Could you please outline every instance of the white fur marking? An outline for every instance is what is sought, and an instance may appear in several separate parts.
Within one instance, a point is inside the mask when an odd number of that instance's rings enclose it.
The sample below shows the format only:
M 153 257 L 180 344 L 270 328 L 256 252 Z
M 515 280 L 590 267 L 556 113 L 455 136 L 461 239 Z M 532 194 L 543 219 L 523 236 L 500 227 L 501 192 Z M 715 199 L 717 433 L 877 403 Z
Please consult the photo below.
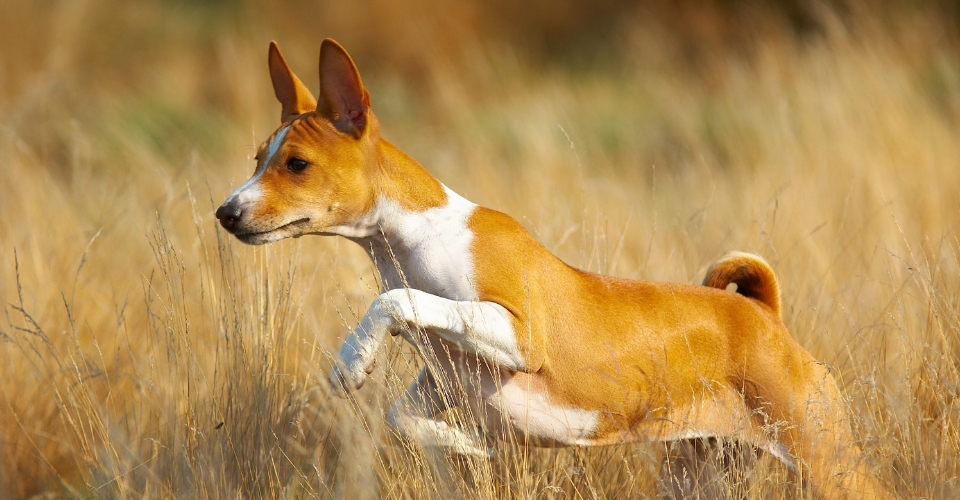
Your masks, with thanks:
M 253 203 L 259 200 L 261 193 L 259 187 L 254 183 L 247 181 L 235 194 L 236 202 L 243 206 Z
M 472 436 L 460 429 L 452 427 L 445 421 L 428 418 L 402 411 L 398 405 L 403 403 L 398 402 L 391 407 L 387 416 L 387 422 L 394 430 L 415 441 L 422 447 L 435 447 L 445 449 L 458 454 L 488 457 L 492 455 L 486 448 L 479 436 Z
M 287 125 L 278 132 L 268 146 L 266 158 L 262 161 L 254 175 L 234 191 L 227 199 L 224 204 L 235 202 L 244 208 L 259 201 L 261 194 L 258 184 L 259 178 L 277 151 L 291 125 Z
M 375 355 L 389 334 L 402 334 L 412 343 L 416 344 L 415 338 L 409 337 L 404 327 L 408 325 L 424 328 L 430 334 L 455 345 L 464 352 L 474 354 L 494 364 L 510 370 L 519 371 L 525 369 L 525 360 L 518 348 L 509 312 L 498 304 L 490 302 L 456 301 L 436 296 L 416 289 L 393 289 L 382 294 L 372 304 L 358 326 L 341 347 L 336 366 L 330 377 L 333 387 L 337 389 L 342 382 L 347 390 L 354 390 L 360 386 L 372 368 Z
M 473 263 L 470 248 L 474 235 L 466 224 L 477 206 L 444 186 L 448 199 L 448 204 L 419 212 L 406 210 L 393 200 L 381 198 L 371 210 L 352 224 L 331 228 L 331 232 L 356 240 L 368 251 L 373 250 L 372 257 L 383 282 L 382 291 L 407 287 L 454 300 L 476 300 L 477 293 L 473 283 Z M 406 285 L 396 269 L 398 263 L 406 279 Z M 397 262 L 392 261 L 391 252 Z
M 276 135 L 269 145 L 267 152 L 267 156 L 263 164 L 264 166 L 268 164 L 272 159 L 278 149 L 290 127 L 292 124 L 283 127 Z
M 519 351 L 510 313 L 498 303 L 476 301 L 478 295 L 473 283 L 473 261 L 470 247 L 474 236 L 467 223 L 477 206 L 444 186 L 449 201 L 446 205 L 419 212 L 406 211 L 393 200 L 381 198 L 371 211 L 351 224 L 332 228 L 331 232 L 356 240 L 365 248 L 373 251 L 372 257 L 383 280 L 383 293 L 372 305 L 353 334 L 344 343 L 330 381 L 336 389 L 343 380 L 348 391 L 354 389 L 367 377 L 366 370 L 372 367 L 373 357 L 384 341 L 388 332 L 403 332 L 401 321 L 424 328 L 432 335 L 507 370 L 522 371 L 526 362 Z M 525 390 L 516 383 L 507 382 L 488 402 L 510 417 L 514 424 L 534 437 L 568 444 L 587 444 L 598 423 L 599 412 L 559 406 L 549 402 L 545 394 Z M 432 421 L 406 425 L 437 431 Z M 398 264 L 403 273 L 405 284 L 396 268 Z
M 416 441 L 422 446 L 445 448 L 456 453 L 469 455 L 490 456 L 482 439 L 478 436 L 450 426 L 447 422 L 432 418 L 439 412 L 444 411 L 447 407 L 442 400 L 424 368 L 414 383 L 392 405 L 387 416 L 387 424 L 398 433 Z
M 512 424 L 531 437 L 572 445 L 588 445 L 599 420 L 599 411 L 561 406 L 551 403 L 544 393 L 529 390 L 513 379 L 505 383 L 495 395 L 489 398 L 488 403 L 498 406 L 501 412 L 509 417 Z

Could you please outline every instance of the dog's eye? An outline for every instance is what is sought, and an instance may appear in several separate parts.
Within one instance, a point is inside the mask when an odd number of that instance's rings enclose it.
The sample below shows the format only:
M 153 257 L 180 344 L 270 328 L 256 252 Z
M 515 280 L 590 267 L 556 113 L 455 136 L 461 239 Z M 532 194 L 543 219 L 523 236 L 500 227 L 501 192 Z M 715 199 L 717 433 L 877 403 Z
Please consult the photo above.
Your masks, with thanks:
M 292 172 L 301 172 L 309 165 L 307 161 L 297 158 L 291 158 L 286 165 L 288 169 Z

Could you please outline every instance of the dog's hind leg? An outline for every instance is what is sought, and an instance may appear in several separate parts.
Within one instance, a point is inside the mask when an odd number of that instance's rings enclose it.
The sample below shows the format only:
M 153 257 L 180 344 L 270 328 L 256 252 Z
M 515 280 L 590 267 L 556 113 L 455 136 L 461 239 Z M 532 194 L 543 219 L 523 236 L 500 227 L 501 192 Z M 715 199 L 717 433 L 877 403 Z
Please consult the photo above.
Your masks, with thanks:
M 481 438 L 474 436 L 441 420 L 435 419 L 435 416 L 455 406 L 451 401 L 442 394 L 434 377 L 426 367 L 420 373 L 417 379 L 392 405 L 387 416 L 387 423 L 393 431 L 425 448 L 432 448 L 462 455 L 489 456 L 490 452 Z
M 810 359 L 804 366 L 806 383 L 799 387 L 795 396 L 794 416 L 797 427 L 787 434 L 797 435 L 790 452 L 802 458 L 815 487 L 823 498 L 889 499 L 893 497 L 881 487 L 863 458 L 863 453 L 854 441 L 849 422 L 837 384 L 826 367 Z
M 745 482 L 749 474 L 748 469 L 751 456 L 755 457 L 756 451 L 749 443 L 729 439 L 707 437 L 675 441 L 666 445 L 662 470 L 663 479 L 669 482 L 668 489 L 674 499 L 691 499 L 698 498 L 711 499 L 738 498 L 746 487 Z
M 782 444 L 783 455 L 794 459 L 798 473 L 805 479 L 809 479 L 819 497 L 834 499 L 885 499 L 892 498 L 878 482 L 863 459 L 863 454 L 853 437 L 850 424 L 838 386 L 827 367 L 815 360 L 803 348 L 796 347 L 786 353 L 771 355 L 766 359 L 759 359 L 748 367 L 759 372 L 773 366 L 784 367 L 789 376 L 780 377 L 766 377 L 764 384 L 754 384 L 746 400 L 768 419 L 766 427 L 776 427 L 780 430 L 774 438 Z

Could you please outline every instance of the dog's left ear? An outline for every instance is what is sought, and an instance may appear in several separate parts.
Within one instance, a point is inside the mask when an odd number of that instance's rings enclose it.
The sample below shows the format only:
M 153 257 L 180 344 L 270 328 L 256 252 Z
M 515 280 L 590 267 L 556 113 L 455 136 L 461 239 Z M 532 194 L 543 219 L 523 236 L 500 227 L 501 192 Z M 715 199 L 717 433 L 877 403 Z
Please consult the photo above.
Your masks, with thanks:
M 369 94 L 364 87 L 355 64 L 348 54 L 338 43 L 331 39 L 325 39 L 321 46 L 320 63 L 320 97 L 318 101 L 317 111 L 333 123 L 338 130 L 358 138 L 362 135 L 369 120 L 370 104 Z

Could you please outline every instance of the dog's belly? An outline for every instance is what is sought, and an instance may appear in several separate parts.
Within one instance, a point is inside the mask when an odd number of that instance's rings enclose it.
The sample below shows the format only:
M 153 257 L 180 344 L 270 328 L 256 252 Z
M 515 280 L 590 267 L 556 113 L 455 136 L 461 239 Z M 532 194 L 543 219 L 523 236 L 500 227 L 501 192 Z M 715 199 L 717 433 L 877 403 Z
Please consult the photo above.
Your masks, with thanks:
M 505 424 L 524 435 L 534 444 L 542 446 L 590 445 L 599 420 L 599 412 L 556 404 L 550 401 L 547 394 L 532 388 L 529 382 L 533 375 L 521 374 L 512 377 L 495 392 L 483 400 L 484 408 L 484 423 L 491 431 L 501 430 Z
M 495 367 L 491 367 L 471 356 L 451 351 L 451 361 L 448 367 L 453 369 L 463 387 L 463 395 L 473 414 L 488 436 L 503 439 L 507 438 L 505 431 L 512 430 L 518 433 L 518 438 L 537 446 L 564 446 L 593 444 L 593 440 L 600 416 L 598 411 L 557 404 L 549 398 L 536 374 L 513 372 Z

